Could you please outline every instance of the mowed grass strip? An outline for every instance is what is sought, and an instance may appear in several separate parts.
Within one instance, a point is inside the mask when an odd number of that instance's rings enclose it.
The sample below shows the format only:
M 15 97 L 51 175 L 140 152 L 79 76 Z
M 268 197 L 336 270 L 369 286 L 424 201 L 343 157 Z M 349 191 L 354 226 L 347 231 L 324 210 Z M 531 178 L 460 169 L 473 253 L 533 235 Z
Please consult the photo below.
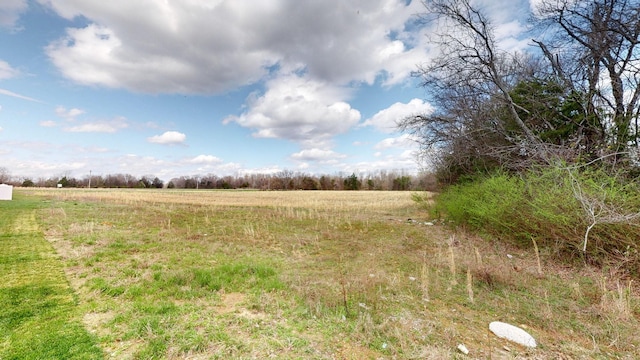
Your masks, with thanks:
M 103 355 L 94 338 L 83 327 L 78 314 L 73 293 L 65 277 L 61 263 L 52 247 L 45 239 L 36 222 L 35 213 L 40 203 L 37 199 L 16 196 L 14 200 L 0 202 L 0 280 L 0 359 L 102 359 Z

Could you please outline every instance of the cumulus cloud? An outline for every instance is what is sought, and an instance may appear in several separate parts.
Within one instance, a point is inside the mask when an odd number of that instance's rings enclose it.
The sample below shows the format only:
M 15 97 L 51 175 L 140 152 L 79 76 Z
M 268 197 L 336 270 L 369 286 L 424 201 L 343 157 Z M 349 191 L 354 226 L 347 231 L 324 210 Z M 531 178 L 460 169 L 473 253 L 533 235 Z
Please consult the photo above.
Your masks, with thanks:
M 210 155 L 199 155 L 190 160 L 191 163 L 200 164 L 211 164 L 220 163 L 223 161 L 217 157 Z
M 66 120 L 74 120 L 76 117 L 85 113 L 85 111 L 81 109 L 74 108 L 67 110 L 65 107 L 61 106 L 57 106 L 55 110 L 56 115 Z
M 111 120 L 100 121 L 92 122 L 86 122 L 64 128 L 65 131 L 70 132 L 77 132 L 114 133 L 129 126 L 129 125 L 124 117 L 118 117 Z
M 148 138 L 148 142 L 157 144 L 166 145 L 175 145 L 184 144 L 186 139 L 186 135 L 182 133 L 175 131 L 167 131 L 160 135 L 153 136 Z
M 386 154 L 388 155 L 377 154 L 375 161 L 364 161 L 353 164 L 345 164 L 342 170 L 348 173 L 353 172 L 369 172 L 374 173 L 382 169 L 412 173 L 414 174 L 419 172 L 419 167 L 416 161 L 416 152 L 412 150 L 407 149 L 398 154 Z
M 311 145 L 323 143 L 329 140 L 332 136 L 346 132 L 360 120 L 360 113 L 342 100 L 349 95 L 344 89 L 321 82 L 312 80 L 303 76 L 293 75 L 274 79 L 267 83 L 267 91 L 261 96 L 255 95 L 247 101 L 248 110 L 239 116 L 232 116 L 225 119 L 225 123 L 235 122 L 244 127 L 255 129 L 254 137 L 287 139 Z
M 20 72 L 16 69 L 15 69 L 8 63 L 6 61 L 0 60 L 0 80 L 7 79 L 14 77 L 20 74 Z
M 430 115 L 434 110 L 430 104 L 418 99 L 412 99 L 408 104 L 397 102 L 389 107 L 378 112 L 375 115 L 363 122 L 361 126 L 372 126 L 378 130 L 385 133 L 390 133 L 397 130 L 397 122 L 408 116 L 421 114 Z
M 331 150 L 326 150 L 315 148 L 311 149 L 305 149 L 297 153 L 292 154 L 291 158 L 298 161 L 332 161 L 337 159 L 341 159 L 346 157 L 346 155 L 335 152 Z
M 13 168 L 17 169 L 17 172 L 23 175 L 35 177 L 44 174 L 51 174 L 67 172 L 80 169 L 86 166 L 86 163 L 81 161 L 72 161 L 48 162 L 37 160 L 26 160 L 22 161 L 18 161 L 14 163 Z
M 419 1 L 389 0 L 376 0 L 345 2 L 341 0 L 314 2 L 291 0 L 256 1 L 248 0 L 198 2 L 192 1 L 158 2 L 139 2 L 123 0 L 99 1 L 38 0 L 69 20 L 81 15 L 90 22 L 86 27 L 68 29 L 65 37 L 50 43 L 46 50 L 49 57 L 63 75 L 81 84 L 92 84 L 150 93 L 220 93 L 259 81 L 275 66 L 285 73 L 303 70 L 315 79 L 338 84 L 346 84 L 354 81 L 372 84 L 380 75 L 390 82 L 397 82 L 407 78 L 424 54 L 414 43 L 416 39 L 405 28 L 423 8 Z
M 0 26 L 10 28 L 14 26 L 19 18 L 19 16 L 28 8 L 27 0 L 3 0 L 0 4 Z
M 380 150 L 396 148 L 406 148 L 415 147 L 415 142 L 409 134 L 404 134 L 398 137 L 394 137 L 386 138 L 379 142 L 374 146 L 375 149 Z
M 57 125 L 58 124 L 54 121 L 50 120 L 46 120 L 44 121 L 40 121 L 39 124 L 40 126 L 45 127 L 56 127 Z

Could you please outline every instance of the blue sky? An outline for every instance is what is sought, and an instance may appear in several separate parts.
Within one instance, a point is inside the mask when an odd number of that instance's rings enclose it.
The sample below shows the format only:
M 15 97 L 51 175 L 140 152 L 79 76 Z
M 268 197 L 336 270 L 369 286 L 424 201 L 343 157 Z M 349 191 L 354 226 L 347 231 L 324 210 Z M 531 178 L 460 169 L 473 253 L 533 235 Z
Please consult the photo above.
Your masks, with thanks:
M 182 175 L 268 173 L 289 170 L 314 174 L 361 173 L 383 170 L 419 172 L 415 142 L 394 130 L 395 122 L 405 116 L 433 111 L 431 105 L 424 100 L 424 92 L 410 74 L 435 51 L 428 43 L 429 28 L 416 22 L 416 15 L 425 11 L 421 2 L 400 0 L 320 1 L 278 0 L 165 0 L 0 0 L 0 164 L 14 176 L 37 178 L 50 176 L 127 173 L 138 176 L 153 175 L 166 180 Z M 519 4 L 499 7 L 498 19 L 510 40 L 521 31 L 520 22 L 508 18 Z

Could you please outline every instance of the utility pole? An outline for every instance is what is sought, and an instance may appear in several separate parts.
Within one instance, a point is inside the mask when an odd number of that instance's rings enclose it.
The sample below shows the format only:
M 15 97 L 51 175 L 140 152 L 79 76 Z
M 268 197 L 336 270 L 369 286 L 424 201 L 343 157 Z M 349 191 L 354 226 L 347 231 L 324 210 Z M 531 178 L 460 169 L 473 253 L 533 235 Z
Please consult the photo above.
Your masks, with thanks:
M 91 186 L 91 176 L 92 172 L 90 169 L 89 175 L 90 173 L 88 187 L 90 190 Z

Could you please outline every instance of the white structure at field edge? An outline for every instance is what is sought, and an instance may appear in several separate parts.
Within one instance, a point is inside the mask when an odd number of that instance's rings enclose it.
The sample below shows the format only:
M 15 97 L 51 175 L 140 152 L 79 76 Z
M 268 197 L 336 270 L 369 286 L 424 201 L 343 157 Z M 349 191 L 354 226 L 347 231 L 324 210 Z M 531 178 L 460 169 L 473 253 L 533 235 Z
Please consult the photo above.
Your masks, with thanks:
M 12 196 L 13 186 L 4 184 L 0 184 L 0 200 L 12 200 Z

